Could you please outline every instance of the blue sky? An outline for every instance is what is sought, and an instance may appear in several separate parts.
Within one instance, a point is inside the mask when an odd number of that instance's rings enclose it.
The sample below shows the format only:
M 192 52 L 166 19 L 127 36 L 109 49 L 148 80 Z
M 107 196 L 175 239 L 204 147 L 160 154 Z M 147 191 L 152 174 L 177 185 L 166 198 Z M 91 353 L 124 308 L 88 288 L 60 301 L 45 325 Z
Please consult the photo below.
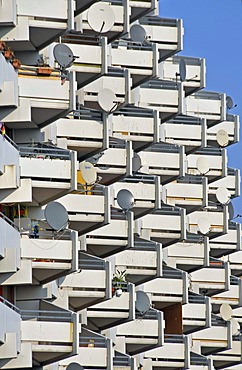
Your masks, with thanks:
M 184 37 L 184 47 L 181 55 L 200 57 L 206 58 L 206 64 L 207 70 L 206 77 L 207 81 L 206 86 L 206 90 L 224 92 L 232 97 L 234 102 L 238 106 L 229 113 L 238 114 L 242 118 L 242 4 L 241 0 L 159 0 L 160 16 L 162 17 L 183 19 L 185 32 Z M 229 147 L 228 151 L 229 161 L 229 166 L 240 169 L 242 174 L 242 142 Z M 238 198 L 232 202 L 235 206 L 235 212 L 242 214 L 242 199 Z M 241 221 L 241 218 L 235 221 Z

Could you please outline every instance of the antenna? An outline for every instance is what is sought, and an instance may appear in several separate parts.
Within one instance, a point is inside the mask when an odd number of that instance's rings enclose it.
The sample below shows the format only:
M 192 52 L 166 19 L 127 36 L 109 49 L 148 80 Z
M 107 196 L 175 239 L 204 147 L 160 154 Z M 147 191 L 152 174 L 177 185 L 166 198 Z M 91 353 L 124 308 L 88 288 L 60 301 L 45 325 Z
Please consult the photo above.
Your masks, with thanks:
M 132 209 L 134 205 L 134 199 L 133 195 L 130 191 L 126 189 L 123 189 L 119 191 L 117 195 L 117 202 L 120 207 L 124 211 L 126 212 Z
M 74 363 L 69 364 L 66 369 L 67 370 L 84 370 L 84 369 L 80 364 L 75 362 L 76 363 L 72 362 Z
M 67 228 L 69 219 L 68 213 L 66 209 L 61 203 L 57 202 L 50 202 L 46 207 L 44 211 L 45 218 L 50 227 L 54 230 L 57 231 L 63 230 Z
M 81 165 L 79 166 L 82 176 L 84 180 L 87 185 L 92 185 L 96 182 L 97 178 L 97 173 L 95 168 L 92 163 L 86 161 L 79 164 Z
M 87 20 L 89 25 L 95 32 L 100 33 L 107 33 L 113 26 L 115 22 L 115 14 L 112 8 L 107 3 L 101 2 L 97 2 L 99 3 L 94 3 L 89 9 L 87 16 Z
M 208 219 L 209 218 L 203 217 L 202 217 L 197 220 L 198 229 L 201 234 L 206 235 L 210 230 L 210 223 Z
M 151 306 L 151 304 L 149 296 L 145 292 L 141 291 L 137 291 L 136 294 L 135 309 L 138 315 L 144 316 L 149 310 Z
M 229 190 L 225 187 L 218 187 L 216 191 L 216 197 L 219 203 L 224 204 L 228 204 L 230 200 L 230 194 Z
M 145 28 L 138 24 L 135 24 L 131 26 L 130 31 L 130 36 L 132 40 L 132 41 L 137 42 L 143 43 L 146 42 L 147 38 L 147 34 Z
M 216 134 L 216 139 L 220 147 L 224 147 L 228 145 L 229 143 L 229 136 L 227 131 L 222 129 L 220 129 Z
M 232 310 L 231 306 L 227 303 L 223 303 L 220 307 L 220 314 L 222 318 L 224 321 L 228 321 L 231 320 L 232 316 Z
M 208 158 L 200 157 L 197 160 L 196 165 L 199 172 L 203 175 L 209 172 L 210 169 L 208 160 L 206 159 Z
M 60 66 L 62 70 L 64 70 L 72 65 L 75 59 L 79 57 L 75 56 L 74 56 L 72 51 L 67 45 L 63 44 L 58 44 L 54 46 L 53 52 L 55 60 Z
M 114 111 L 117 107 L 118 106 L 117 102 L 117 98 L 116 95 L 113 90 L 105 88 L 105 89 L 100 90 L 98 93 L 98 103 L 102 110 L 108 113 L 110 113 Z
M 238 106 L 237 105 L 236 103 L 235 106 L 233 100 L 230 96 L 226 96 L 226 105 L 228 110 L 232 109 Z

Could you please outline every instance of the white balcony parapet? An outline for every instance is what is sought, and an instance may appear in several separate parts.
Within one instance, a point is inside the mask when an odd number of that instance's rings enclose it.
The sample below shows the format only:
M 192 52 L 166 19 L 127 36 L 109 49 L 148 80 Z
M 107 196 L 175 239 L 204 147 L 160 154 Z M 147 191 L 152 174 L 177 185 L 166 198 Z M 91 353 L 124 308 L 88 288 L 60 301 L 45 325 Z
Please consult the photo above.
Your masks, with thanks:
M 79 273 L 76 272 L 58 280 L 59 283 L 60 295 L 66 290 L 68 295 L 69 305 L 71 309 L 77 311 L 93 305 L 111 298 L 112 297 L 111 288 L 111 276 L 109 263 L 100 258 L 88 254 L 83 252 L 79 251 L 78 258 L 78 265 Z
M 175 19 L 161 18 L 157 16 L 147 16 L 139 19 L 139 24 L 145 29 L 147 36 L 147 40 L 150 42 L 155 42 L 158 46 L 159 57 L 159 61 L 164 60 L 182 50 L 183 44 L 183 22 L 179 19 Z
M 178 208 L 166 206 L 162 206 L 161 208 L 154 211 L 150 214 L 146 215 L 139 219 L 135 221 L 135 233 L 140 237 L 144 239 L 151 240 L 162 243 L 163 248 L 177 241 L 186 239 L 186 235 L 185 218 L 186 220 L 185 209 Z
M 18 148 L 14 142 L 5 134 L 0 136 L 0 192 L 5 189 L 16 189 L 19 185 L 20 180 L 19 161 L 19 152 Z
M 214 92 L 204 91 L 200 91 L 186 97 L 186 112 L 185 114 L 189 116 L 193 116 L 201 118 L 205 118 L 207 121 L 207 125 L 210 126 L 216 124 L 220 122 L 226 121 L 226 98 L 225 94 Z
M 160 144 L 155 144 L 148 148 L 138 154 L 141 160 L 141 167 L 139 171 L 146 174 L 160 176 L 161 184 L 165 184 L 166 183 L 174 180 L 179 177 L 185 176 L 186 168 L 186 157 L 184 151 L 184 147 L 181 147 L 173 145 L 158 143 Z
M 195 152 L 197 153 L 187 155 L 187 170 L 188 174 L 193 175 L 202 175 L 208 177 L 208 182 L 212 182 L 221 178 L 227 176 L 227 154 L 225 149 L 211 148 L 203 148 Z
M 69 28 L 73 28 L 74 22 L 74 0 L 53 0 L 50 4 L 48 0 L 37 0 L 35 4 L 31 4 L 26 0 L 3 0 L 1 6 L 0 21 L 1 29 L 1 38 L 9 44 L 16 51 L 28 51 L 39 50 L 65 32 Z
M 228 139 L 227 144 L 225 140 L 225 146 L 227 146 L 235 143 L 239 141 L 239 129 L 240 125 L 239 120 L 239 116 L 235 115 L 227 114 L 226 119 L 222 122 L 215 125 L 207 129 L 207 144 L 216 147 L 220 146 L 219 145 L 217 137 L 220 130 L 226 135 L 226 132 L 228 135 Z
M 202 295 L 196 294 L 192 292 L 189 292 L 188 297 L 188 303 L 183 305 L 182 309 L 183 329 L 185 334 L 188 334 L 211 326 L 211 306 L 210 299 Z
M 231 348 L 226 350 L 223 350 L 215 354 L 213 354 L 213 362 L 215 366 L 215 368 L 225 368 L 231 370 L 238 370 L 241 365 L 241 359 L 242 355 L 241 346 L 241 338 L 240 334 L 235 334 L 237 335 L 233 335 L 232 340 Z
M 217 203 L 218 201 L 217 196 L 217 192 L 218 192 L 220 188 L 226 188 L 228 191 L 228 198 L 231 199 L 240 196 L 240 170 L 231 168 L 227 168 L 227 176 L 214 181 L 213 182 L 209 184 L 208 194 L 209 200 L 210 200 Z
M 15 359 L 20 351 L 21 341 L 21 318 L 19 309 L 7 300 L 0 296 L 0 315 L 1 319 L 0 334 L 0 366 L 7 362 L 11 359 Z
M 115 112 L 110 120 L 110 133 L 114 137 L 128 141 L 132 141 L 132 146 L 135 151 L 139 151 L 144 149 L 153 143 L 157 143 L 159 140 L 159 120 L 157 111 L 146 109 L 138 108 L 131 106 L 126 106 L 126 107 Z
M 238 258 L 240 252 L 242 247 L 241 244 L 241 224 L 229 221 L 228 226 L 228 231 L 226 234 L 216 237 L 209 241 L 209 245 L 210 255 L 217 258 L 229 255 L 226 259 L 231 262 L 231 269 L 233 269 L 233 263 L 237 263 L 240 264 L 240 258 Z M 236 257 L 237 252 L 238 256 Z
M 201 58 L 196 58 L 176 55 L 167 59 L 159 64 L 159 78 L 166 80 L 175 81 L 179 80 L 179 64 L 181 60 L 184 60 L 186 67 L 186 79 L 183 83 L 186 95 L 189 95 L 199 90 L 204 88 L 206 83 L 205 78 L 206 72 L 205 59 Z
M 190 273 L 192 290 L 208 296 L 212 296 L 215 294 L 229 290 L 230 284 L 230 275 L 229 266 L 228 262 L 223 262 L 214 258 L 210 257 L 210 265 Z
M 78 231 L 79 235 L 84 234 L 109 223 L 110 217 L 110 209 L 109 188 L 97 185 L 95 185 L 91 190 L 87 190 L 81 189 L 75 193 L 69 194 L 62 197 L 57 200 L 65 207 L 68 213 L 69 217 L 69 227 L 74 230 Z
M 200 148 L 206 146 L 206 120 L 194 117 L 182 116 L 178 116 L 168 121 L 160 124 L 159 131 L 160 141 L 171 144 L 184 145 L 186 153 L 188 153 Z
M 3 53 L 0 53 L 0 110 L 0 117 L 2 118 L 8 113 L 15 109 L 18 105 L 18 75 L 16 71 L 13 67 L 11 63 L 5 58 Z M 1 13 L 0 15 L 0 23 L 1 21 Z
M 221 305 L 225 303 L 229 304 L 232 308 L 236 308 L 242 306 L 242 280 L 232 275 L 230 275 L 230 279 L 229 290 L 216 294 L 211 297 L 211 301 L 214 310 L 218 311 Z
M 1 234 L 0 243 L 0 280 L 2 277 L 5 273 L 9 276 L 10 273 L 15 273 L 20 267 L 20 233 L 18 227 L 14 225 L 12 221 L 1 212 L 0 213 L 0 236 Z
M 163 122 L 167 121 L 177 115 L 184 113 L 183 103 L 184 97 L 183 99 L 184 93 L 181 83 L 170 82 L 168 81 L 155 79 L 151 79 L 145 83 L 140 86 L 133 89 L 131 95 L 131 100 L 134 105 L 138 107 L 151 109 L 155 109 L 159 112 L 159 116 L 162 121 Z

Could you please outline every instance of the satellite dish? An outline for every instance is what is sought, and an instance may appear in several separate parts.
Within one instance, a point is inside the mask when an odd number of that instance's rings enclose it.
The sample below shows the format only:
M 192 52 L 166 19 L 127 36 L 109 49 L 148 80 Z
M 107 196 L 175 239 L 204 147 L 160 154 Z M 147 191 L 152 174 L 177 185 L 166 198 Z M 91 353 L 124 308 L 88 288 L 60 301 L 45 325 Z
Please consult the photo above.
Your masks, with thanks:
M 204 174 L 208 173 L 210 169 L 208 160 L 206 159 L 208 158 L 200 157 L 197 160 L 196 165 L 199 172 L 204 175 Z
M 205 217 L 200 217 L 202 218 L 199 218 L 197 222 L 198 226 L 198 230 L 199 230 L 201 234 L 205 235 L 206 234 L 210 231 L 210 224 L 209 220 Z
M 132 159 L 132 168 L 133 172 L 138 172 L 142 166 L 142 164 L 140 156 L 136 153 L 134 153 L 134 155 Z
M 69 218 L 68 213 L 66 209 L 61 203 L 57 202 L 50 202 L 46 207 L 44 211 L 45 218 L 47 222 L 52 229 L 57 231 L 66 229 L 68 225 Z
M 56 44 L 53 50 L 54 57 L 57 63 L 64 69 L 65 69 L 71 66 L 75 59 L 75 58 L 72 51 L 67 45 L 63 44 Z
M 99 91 L 98 96 L 98 103 L 102 110 L 106 112 L 110 112 L 116 107 L 117 103 L 117 99 L 116 95 L 113 90 L 109 89 L 106 88 Z
M 94 4 L 90 7 L 87 15 L 87 19 L 88 23 L 92 29 L 96 32 L 101 33 L 105 33 L 109 31 L 113 26 L 115 22 L 115 14 L 112 8 L 106 3 L 102 2 L 99 2 Z
M 220 129 L 222 130 L 218 130 L 218 132 L 216 134 L 216 139 L 220 147 L 224 147 L 228 145 L 229 143 L 229 136 L 227 131 Z
M 83 178 L 87 185 L 91 185 L 95 183 L 97 178 L 97 175 L 96 170 L 92 163 L 88 162 L 82 162 L 80 165 L 80 170 Z
M 145 42 L 147 38 L 147 34 L 145 28 L 138 24 L 135 24 L 131 26 L 130 31 L 130 36 L 132 40 L 132 41 L 136 42 L 140 42 L 141 43 Z
M 234 207 L 231 201 L 228 205 L 229 220 L 233 220 L 234 218 Z
M 80 364 L 76 363 L 72 362 L 74 363 L 69 364 L 66 369 L 67 370 L 84 370 L 84 369 Z
M 184 59 L 180 59 L 179 66 L 179 71 L 180 79 L 182 82 L 186 80 L 186 64 Z
M 145 292 L 141 291 L 137 291 L 136 294 L 135 309 L 139 314 L 143 315 L 146 313 L 147 313 L 151 306 L 151 304 L 149 296 Z
M 230 194 L 229 190 L 225 187 L 218 187 L 218 189 L 216 191 L 216 197 L 219 203 L 223 204 L 227 204 L 230 200 Z
M 230 96 L 226 96 L 226 105 L 228 109 L 232 109 L 234 106 L 234 104 L 232 98 Z
M 119 191 L 117 195 L 117 202 L 120 207 L 121 208 L 125 211 L 128 211 L 133 208 L 134 204 L 134 199 L 133 195 L 130 191 L 126 189 L 123 189 Z
M 231 318 L 232 334 L 233 335 L 239 334 L 240 332 L 240 326 L 237 320 L 233 318 Z
M 220 314 L 223 319 L 223 320 L 228 321 L 232 318 L 232 309 L 230 305 L 226 303 L 223 303 L 220 307 Z

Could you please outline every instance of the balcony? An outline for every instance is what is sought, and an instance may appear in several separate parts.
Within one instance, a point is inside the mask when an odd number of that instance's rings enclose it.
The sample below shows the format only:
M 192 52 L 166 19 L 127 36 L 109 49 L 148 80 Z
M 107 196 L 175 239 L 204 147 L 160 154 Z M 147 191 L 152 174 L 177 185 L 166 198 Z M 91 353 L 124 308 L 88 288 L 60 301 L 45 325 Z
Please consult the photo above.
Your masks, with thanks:
M 181 145 L 185 147 L 185 151 L 187 154 L 192 152 L 198 148 L 206 146 L 206 129 L 205 120 L 199 118 L 184 116 L 177 116 L 169 121 L 165 122 L 160 125 L 159 130 L 160 140 L 165 143 L 170 144 Z
M 190 175 L 202 175 L 208 177 L 208 181 L 209 183 L 227 176 L 227 155 L 225 149 L 209 148 L 204 148 L 200 150 L 199 149 L 196 153 L 187 155 L 187 173 Z
M 231 348 L 226 350 L 220 351 L 220 352 L 213 355 L 213 362 L 216 369 L 221 369 L 228 368 L 232 370 L 238 370 L 241 365 L 241 359 L 242 355 L 241 348 L 241 336 L 242 335 L 238 334 L 237 335 L 233 335 L 232 340 Z
M 0 192 L 6 189 L 10 189 L 15 190 L 19 185 L 20 176 L 19 169 L 19 153 L 18 148 L 14 142 L 6 135 L 1 135 L 0 138 Z
M 199 370 L 214 370 L 213 363 L 213 359 L 209 358 L 206 357 L 194 352 L 190 352 L 190 369 Z
M 240 196 L 240 170 L 231 168 L 227 168 L 227 176 L 215 181 L 209 184 L 208 195 L 210 200 L 216 203 L 218 202 L 217 195 L 217 193 L 220 187 L 225 188 L 228 190 L 228 199 L 231 199 Z M 226 202 L 228 203 L 230 201 L 229 200 Z
M 156 78 L 158 74 L 158 53 L 157 44 L 153 43 L 141 44 L 143 43 L 138 44 L 132 41 L 120 40 L 112 43 L 111 54 L 111 61 L 112 67 L 127 69 L 129 70 L 132 80 L 132 88 L 136 87 L 143 83 L 151 78 Z
M 155 209 L 160 207 L 160 197 L 159 195 L 160 191 L 160 187 L 159 178 L 154 176 L 144 175 L 135 174 L 133 177 L 127 178 L 121 182 L 117 182 L 111 186 L 111 190 L 113 193 L 113 207 L 117 208 L 118 211 L 122 211 L 117 201 L 117 196 L 120 190 L 126 189 L 132 193 L 134 198 L 134 205 L 132 211 L 134 214 L 134 218 L 136 219 L 143 216 L 148 213 L 150 213 Z
M 20 267 L 20 235 L 18 227 L 14 225 L 12 221 L 1 212 L 0 213 L 0 233 L 1 237 L 0 242 L 0 282 L 3 283 L 5 279 L 4 280 L 4 276 L 9 276 L 17 271 Z
M 114 352 L 113 363 L 113 370 L 119 370 L 120 368 L 123 370 L 134 370 L 135 368 L 134 358 L 128 355 L 115 350 Z
M 132 89 L 131 99 L 133 104 L 138 107 L 152 109 L 159 111 L 159 116 L 163 123 L 171 119 L 175 116 L 183 113 L 183 98 L 184 92 L 181 83 L 169 82 L 169 81 L 154 79 L 150 79 L 149 81 L 136 88 Z
M 91 109 L 95 109 L 101 111 L 106 111 L 107 113 L 114 112 L 118 107 L 119 109 L 123 106 L 130 103 L 130 78 L 129 71 L 117 68 L 108 68 L 108 73 L 104 76 L 101 77 L 85 86 L 77 91 L 78 101 L 80 105 Z M 113 100 L 109 99 L 108 104 L 103 105 L 103 96 L 105 100 L 105 94 L 106 90 L 110 90 L 114 96 Z
M 0 91 L 1 89 L 0 96 L 1 97 L 0 104 L 0 118 L 3 118 L 7 114 L 14 110 L 18 105 L 18 75 L 16 71 L 13 67 L 11 63 L 5 58 L 3 53 L 1 51 L 0 56 Z M 0 15 L 0 21 L 1 19 L 1 13 Z
M 113 288 L 114 294 L 112 298 L 104 302 L 95 305 L 86 309 L 87 325 L 90 330 L 105 330 L 111 327 L 134 320 L 135 316 L 135 307 L 134 309 L 135 295 L 134 288 L 133 284 L 128 283 L 124 282 L 113 282 Z M 121 295 L 116 293 L 117 288 L 122 290 Z
M 100 176 L 99 180 L 100 184 L 109 185 L 127 176 L 132 176 L 133 167 L 133 155 L 132 144 L 119 139 L 109 139 L 109 148 L 103 152 L 98 154 L 93 157 L 89 158 L 89 159 L 95 166 L 98 176 Z
M 188 303 L 183 305 L 182 308 L 183 332 L 185 334 L 189 334 L 193 332 L 198 331 L 204 328 L 207 328 L 211 326 L 211 304 L 209 298 L 202 295 L 199 295 L 189 291 L 188 296 Z
M 131 10 L 130 22 L 132 22 L 136 20 L 136 19 L 140 19 L 140 17 L 145 15 L 156 9 L 158 8 L 157 0 L 142 0 L 137 2 L 136 0 L 130 0 L 129 3 Z
M 6 111 L 2 117 L 7 126 L 12 129 L 29 129 L 38 127 L 41 128 L 64 116 L 74 109 L 75 109 L 75 96 L 74 92 L 75 86 L 75 78 L 72 72 L 69 74 L 68 79 L 65 84 L 61 85 L 60 73 L 56 71 L 52 71 L 50 75 L 44 75 L 40 73 L 41 67 L 22 66 L 18 75 L 18 84 L 19 94 L 18 107 L 12 112 Z
M 199 235 L 191 234 L 187 233 L 187 236 L 185 240 L 173 244 L 163 250 L 163 257 L 167 264 L 175 267 L 184 271 L 190 272 L 205 266 L 209 266 L 209 242 L 207 237 L 203 237 Z
M 45 140 L 51 140 L 52 142 L 56 142 L 57 146 L 65 149 L 77 151 L 77 157 L 80 162 L 91 156 L 95 155 L 107 149 L 109 140 L 108 133 L 108 123 L 105 115 L 97 111 L 82 108 L 82 109 L 73 111 L 66 118 L 62 118 L 48 126 L 44 129 L 45 133 Z
M 230 284 L 230 277 L 229 264 L 216 259 L 210 257 L 210 266 L 202 268 L 196 271 L 191 272 L 191 282 L 193 289 L 201 294 L 205 294 L 207 296 L 211 296 L 222 293 L 229 290 Z
M 163 265 L 163 272 L 162 277 L 156 278 L 150 281 L 146 282 L 138 287 L 138 289 L 142 290 L 149 295 L 153 306 L 157 309 L 166 311 L 165 309 L 177 303 L 182 303 L 184 304 L 188 302 L 188 284 L 187 275 L 185 272 Z M 168 319 L 166 319 L 167 324 L 168 326 Z
M 144 365 L 151 366 L 146 368 L 151 370 L 168 369 L 174 370 L 175 369 L 188 369 L 190 361 L 190 350 L 187 336 L 173 334 L 166 334 L 164 340 L 164 345 L 158 348 L 154 349 L 144 352 L 142 356 L 143 360 L 142 361 Z
M 205 177 L 195 176 L 186 176 L 167 184 L 162 187 L 161 197 L 163 203 L 167 205 L 181 207 L 186 209 L 187 214 L 195 210 L 199 210 L 208 205 L 207 193 L 208 191 L 207 179 Z
M 109 223 L 110 213 L 110 209 L 109 188 L 98 185 L 94 185 L 91 189 L 85 190 L 83 188 L 74 193 L 66 195 L 57 200 L 66 208 L 69 216 L 69 228 L 76 230 L 80 236 L 81 235 L 96 229 Z
M 185 222 L 186 218 L 184 209 L 166 206 L 162 206 L 160 209 L 153 211 L 153 213 L 144 216 L 140 219 L 136 220 L 135 227 L 135 232 L 140 238 L 154 241 L 162 244 L 163 248 L 178 241 L 186 239 L 186 231 Z
M 110 339 L 103 336 L 85 328 L 81 328 L 81 332 L 79 335 L 79 346 L 78 355 L 72 357 L 61 361 L 59 364 L 59 369 L 64 368 L 68 365 L 73 363 L 77 363 L 88 369 L 95 369 L 99 368 L 108 370 L 112 365 L 112 343 Z
M 193 116 L 206 119 L 208 127 L 215 125 L 220 122 L 226 121 L 226 98 L 225 94 L 214 92 L 203 91 L 199 91 L 192 95 L 186 97 L 186 112 L 185 114 L 189 116 Z
M 206 81 L 205 78 L 206 72 L 205 59 L 189 57 L 179 56 L 176 55 L 167 59 L 159 64 L 159 75 L 161 79 L 177 82 L 175 81 L 180 80 L 179 73 L 180 73 L 179 68 L 180 61 L 184 60 L 186 67 L 186 80 L 182 83 L 185 90 L 185 95 L 187 96 L 192 94 L 199 90 L 204 89 Z
M 205 210 L 201 211 L 196 211 L 191 213 L 187 215 L 187 229 L 190 233 L 194 233 L 196 234 L 209 236 L 210 238 L 214 238 L 221 235 L 228 233 L 228 212 L 227 205 L 222 206 L 215 206 L 209 205 Z
M 29 1 L 25 0 L 2 0 L 0 19 L 1 29 L 1 39 L 8 42 L 9 45 L 16 51 L 30 51 L 39 50 L 57 38 L 69 28 L 73 28 L 74 16 L 73 10 L 74 8 L 74 0 L 53 0 L 51 3 L 47 0 L 36 1 L 35 4 L 29 4 Z
M 232 308 L 235 308 L 239 306 L 242 306 L 242 280 L 232 275 L 230 275 L 230 282 L 229 289 L 226 291 L 212 296 L 211 299 L 211 304 L 212 302 L 214 312 L 219 312 L 220 305 L 224 304 L 225 303 L 229 304 Z
M 132 321 L 124 323 L 112 329 L 111 328 L 112 335 L 115 335 L 116 341 L 123 341 L 126 349 L 126 353 L 130 355 L 134 355 L 145 351 L 154 348 L 161 346 L 164 342 L 164 328 L 165 326 L 163 318 L 163 313 L 154 309 L 150 309 L 146 314 L 141 317 L 138 316 Z
M 66 291 L 69 302 L 69 307 L 73 310 L 78 311 L 103 301 L 112 297 L 111 290 L 111 276 L 109 263 L 100 258 L 92 256 L 86 253 L 79 251 L 78 258 L 78 266 L 79 272 L 68 275 L 62 279 L 59 279 L 59 283 L 60 295 Z
M 225 135 L 227 132 L 228 136 L 228 141 L 225 146 L 228 146 L 238 142 L 239 140 L 239 116 L 227 114 L 226 117 L 225 121 L 222 122 L 215 125 L 207 129 L 207 141 L 208 145 L 216 147 L 220 146 L 219 145 L 217 139 L 218 132 L 221 130 L 225 131 Z
M 31 146 L 23 146 L 19 147 L 19 153 L 20 155 L 18 172 L 21 168 L 20 179 L 20 185 L 15 191 L 7 189 L 1 191 L 0 201 L 7 204 L 16 202 L 33 206 L 43 205 L 63 195 L 68 193 L 76 188 L 76 161 L 75 152 L 71 152 L 68 150 L 64 150 L 48 144 L 37 143 Z
M 17 307 L 16 307 L 4 298 L 0 296 L 0 315 L 1 319 L 0 336 L 0 366 L 1 366 L 16 358 L 20 350 L 21 340 L 21 319 L 20 312 Z
M 132 147 L 134 151 L 138 152 L 144 149 L 154 143 L 157 143 L 159 140 L 159 121 L 157 112 L 152 110 L 137 108 L 133 106 L 126 106 L 125 108 L 121 109 L 113 114 L 111 124 L 112 136 L 116 138 L 128 141 L 132 141 Z
M 126 4 L 124 0 L 116 0 L 104 1 L 105 4 L 107 2 L 110 8 L 109 13 L 113 12 L 112 13 L 112 22 L 110 17 L 110 22 L 107 24 L 101 21 L 101 17 L 98 18 L 100 22 L 100 29 L 97 28 L 97 25 L 94 20 L 94 13 L 96 17 L 94 10 L 95 5 L 93 1 L 84 0 L 83 4 L 80 4 L 81 0 L 77 0 L 76 13 L 79 15 L 75 17 L 76 28 L 78 31 L 82 31 L 85 34 L 90 35 L 94 35 L 102 33 L 106 35 L 110 41 L 117 38 L 122 34 L 128 33 L 129 27 L 129 9 Z M 87 7 L 91 7 L 88 10 Z
M 192 334 L 192 339 L 193 345 L 199 345 L 201 349 L 201 354 L 207 356 L 221 351 L 228 348 L 231 348 L 232 341 L 231 322 L 229 321 L 225 321 L 218 316 L 212 314 L 212 322 L 211 320 L 212 325 L 210 328 L 202 329 Z
M 237 264 L 237 262 L 239 267 L 240 262 L 240 258 L 238 258 L 241 250 L 241 224 L 229 221 L 228 226 L 228 232 L 225 234 L 217 237 L 209 241 L 210 254 L 212 257 L 219 258 L 226 255 L 230 255 L 227 257 L 231 264 L 232 271 L 234 267 L 233 263 Z
M 161 18 L 157 16 L 147 16 L 139 19 L 139 24 L 145 29 L 149 42 L 153 42 L 158 44 L 159 60 L 160 61 L 164 60 L 182 50 L 183 46 L 183 27 L 182 20 L 178 19 Z
M 85 250 L 89 253 L 93 255 L 98 256 L 103 258 L 117 253 L 128 248 L 132 247 L 134 242 L 133 231 L 133 218 L 130 212 L 128 217 L 122 213 L 117 213 L 112 210 L 110 222 L 106 225 L 95 230 L 81 237 L 81 249 Z
M 162 276 L 162 261 L 161 248 L 160 244 L 155 243 L 136 238 L 134 243 L 134 247 L 130 249 L 120 252 L 107 259 L 115 266 L 115 270 L 125 271 L 125 275 L 127 280 L 133 284 L 138 285 L 155 278 Z
M 185 161 L 186 157 L 185 158 L 184 148 L 178 146 L 159 143 L 153 145 L 147 149 L 139 153 L 139 156 L 141 160 L 141 167 L 139 171 L 146 174 L 160 176 L 161 184 L 168 183 L 176 179 L 185 175 L 186 167 Z

